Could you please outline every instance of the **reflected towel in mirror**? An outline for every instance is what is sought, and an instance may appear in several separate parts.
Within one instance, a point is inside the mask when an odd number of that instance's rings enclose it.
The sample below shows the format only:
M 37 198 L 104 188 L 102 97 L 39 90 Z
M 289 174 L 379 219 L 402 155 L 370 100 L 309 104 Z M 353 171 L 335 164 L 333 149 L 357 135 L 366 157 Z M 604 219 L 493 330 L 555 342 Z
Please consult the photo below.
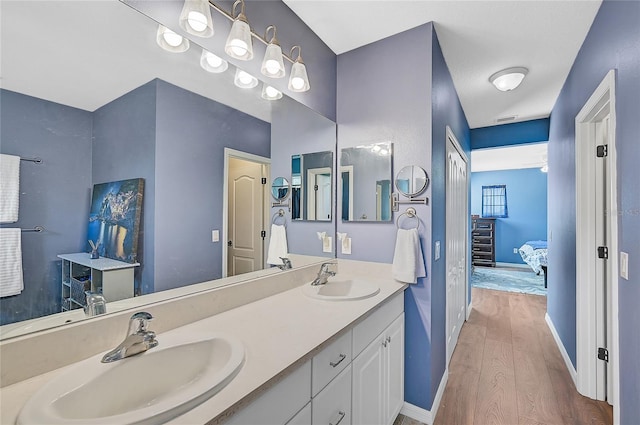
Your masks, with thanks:
M 0 223 L 14 223 L 18 221 L 19 205 L 19 183 L 20 157 L 12 155 L 0 154 Z
M 21 249 L 21 228 L 0 228 L 0 297 L 5 297 L 20 294 L 24 288 Z
M 276 265 L 282 264 L 280 257 L 288 257 L 288 249 L 286 235 L 286 228 L 282 225 L 272 224 L 271 229 L 271 233 L 268 250 L 267 264 Z
M 393 278 L 401 282 L 410 283 L 417 283 L 417 278 L 426 276 L 426 274 L 419 236 L 417 228 L 410 229 L 398 229 L 393 262 L 392 269 Z

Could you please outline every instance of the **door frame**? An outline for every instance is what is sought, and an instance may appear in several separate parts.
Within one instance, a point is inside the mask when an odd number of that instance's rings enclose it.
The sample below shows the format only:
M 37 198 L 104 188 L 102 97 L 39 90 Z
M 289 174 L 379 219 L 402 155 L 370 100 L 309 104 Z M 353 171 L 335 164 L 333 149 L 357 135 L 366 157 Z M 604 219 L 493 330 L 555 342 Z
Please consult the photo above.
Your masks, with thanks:
M 611 229 L 608 260 L 607 265 L 610 269 L 611 283 L 611 304 L 612 336 L 609 351 L 609 359 L 613 367 L 613 390 L 612 399 L 615 423 L 619 423 L 619 334 L 618 311 L 618 240 L 616 146 L 615 70 L 610 70 L 588 100 L 575 118 L 576 204 L 576 386 L 581 394 L 595 399 L 598 385 L 595 366 L 597 349 L 596 332 L 596 284 L 594 254 L 596 244 L 595 219 L 596 199 L 590 177 L 595 175 L 596 165 L 595 146 L 596 140 L 595 123 L 600 112 L 608 107 L 610 118 L 610 124 L 608 128 L 608 151 L 610 179 L 606 204 L 610 205 Z
M 349 173 L 349 195 L 348 202 L 349 214 L 348 221 L 354 221 L 353 207 L 354 209 L 353 201 L 354 195 L 353 197 L 354 184 L 353 186 L 354 167 L 352 164 L 347 166 L 340 166 L 340 188 L 341 204 L 344 200 L 343 191 L 342 173 Z M 340 217 L 342 217 L 342 210 L 340 210 Z
M 330 183 L 332 186 L 333 184 L 331 177 L 331 167 L 320 167 L 316 168 L 311 168 L 307 169 L 306 181 L 307 181 L 306 187 L 307 193 L 306 205 L 305 205 L 307 217 L 306 220 L 332 221 L 324 219 L 319 219 L 316 217 L 317 213 L 316 208 L 317 208 L 316 201 L 317 191 L 313 190 L 313 189 L 317 183 L 317 175 L 323 175 L 328 174 Z M 315 194 L 312 198 L 311 194 Z M 300 195 L 304 197 L 304 194 Z
M 470 281 L 470 271 L 469 267 L 470 263 L 470 249 L 469 242 L 471 237 L 470 230 L 470 204 L 469 200 L 470 186 L 470 161 L 449 125 L 446 126 L 445 151 L 445 164 L 447 153 L 447 144 L 451 141 L 452 145 L 458 152 L 466 164 L 466 176 L 465 217 L 465 244 L 464 251 L 466 255 L 464 279 L 464 315 L 465 321 L 468 319 L 470 311 L 469 299 Z M 446 300 L 445 325 L 446 334 L 449 328 L 449 304 Z M 446 368 L 448 371 L 449 361 L 456 346 L 452 347 L 450 352 L 447 344 L 446 351 Z M 447 192 L 446 189 L 446 175 L 445 178 L 445 197 Z M 446 255 L 445 257 L 445 270 L 446 268 Z M 446 234 L 446 222 L 445 224 L 445 236 Z M 446 252 L 446 244 L 443 252 Z M 445 217 L 447 216 L 445 207 Z
M 229 202 L 228 195 L 229 158 L 234 158 L 258 163 L 262 164 L 265 169 L 265 177 L 267 180 L 267 184 L 263 185 L 264 196 L 263 197 L 263 226 L 267 234 L 266 241 L 270 235 L 269 217 L 271 196 L 270 193 L 270 173 L 271 159 L 226 147 L 225 146 L 224 151 L 223 182 L 223 217 L 220 241 L 222 244 L 222 278 L 227 277 L 228 270 L 227 269 L 228 251 L 227 247 L 228 235 L 228 206 Z M 264 264 L 266 264 L 266 260 L 267 250 L 263 248 Z

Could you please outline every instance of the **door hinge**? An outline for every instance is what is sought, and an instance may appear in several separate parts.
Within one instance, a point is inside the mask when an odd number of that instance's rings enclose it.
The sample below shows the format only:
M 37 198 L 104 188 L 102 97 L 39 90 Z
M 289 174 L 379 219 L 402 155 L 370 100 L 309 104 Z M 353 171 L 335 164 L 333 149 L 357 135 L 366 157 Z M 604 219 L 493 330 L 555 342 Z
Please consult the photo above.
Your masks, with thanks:
M 314 185 L 314 191 L 318 191 L 319 188 L 318 185 Z
M 264 185 L 266 185 L 267 181 L 266 177 L 262 177 L 261 179 L 261 183 Z
M 604 144 L 606 145 L 598 145 L 597 148 L 597 157 L 606 157 L 608 154 L 608 145 Z
M 604 246 L 599 246 L 597 249 L 598 254 L 598 258 L 603 259 L 608 259 L 608 248 Z
M 601 348 L 598 348 L 598 356 L 597 354 L 598 359 L 607 362 L 609 361 L 609 356 L 608 349 L 599 347 Z
M 267 238 L 266 237 L 266 231 L 264 230 L 263 229 L 260 233 L 260 235 L 262 238 L 263 239 Z
M 233 245 L 232 241 L 230 239 L 227 244 L 229 247 L 232 247 Z

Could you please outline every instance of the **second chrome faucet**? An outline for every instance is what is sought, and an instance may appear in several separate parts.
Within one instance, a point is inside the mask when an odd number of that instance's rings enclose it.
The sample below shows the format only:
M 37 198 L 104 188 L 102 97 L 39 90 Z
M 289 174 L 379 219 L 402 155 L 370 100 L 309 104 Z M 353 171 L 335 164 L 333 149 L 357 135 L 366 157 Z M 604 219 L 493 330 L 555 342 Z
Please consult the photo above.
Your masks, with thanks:
M 112 362 L 141 353 L 158 345 L 155 332 L 147 330 L 148 323 L 154 318 L 151 314 L 146 312 L 137 312 L 130 318 L 128 330 L 126 338 L 115 348 L 104 355 L 102 359 L 103 364 Z

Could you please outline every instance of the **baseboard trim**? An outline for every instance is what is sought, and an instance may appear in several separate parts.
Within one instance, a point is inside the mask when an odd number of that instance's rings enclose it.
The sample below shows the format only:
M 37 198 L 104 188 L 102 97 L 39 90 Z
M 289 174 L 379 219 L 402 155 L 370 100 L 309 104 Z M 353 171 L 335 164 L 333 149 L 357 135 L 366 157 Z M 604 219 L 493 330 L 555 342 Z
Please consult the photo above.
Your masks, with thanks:
M 467 307 L 466 314 L 466 320 L 468 321 L 473 307 L 472 304 L 473 303 L 469 303 Z
M 577 372 L 572 363 L 569 356 L 549 315 L 546 312 L 545 319 L 562 356 L 566 366 L 575 385 L 577 386 Z
M 496 267 L 506 267 L 517 268 L 530 269 L 531 267 L 526 264 L 518 263 L 510 263 L 500 262 L 496 262 Z
M 432 425 L 437 413 L 448 379 L 448 369 L 446 369 L 441 380 L 435 397 L 433 402 L 431 411 L 416 406 L 405 401 L 400 412 L 403 415 L 428 425 Z

